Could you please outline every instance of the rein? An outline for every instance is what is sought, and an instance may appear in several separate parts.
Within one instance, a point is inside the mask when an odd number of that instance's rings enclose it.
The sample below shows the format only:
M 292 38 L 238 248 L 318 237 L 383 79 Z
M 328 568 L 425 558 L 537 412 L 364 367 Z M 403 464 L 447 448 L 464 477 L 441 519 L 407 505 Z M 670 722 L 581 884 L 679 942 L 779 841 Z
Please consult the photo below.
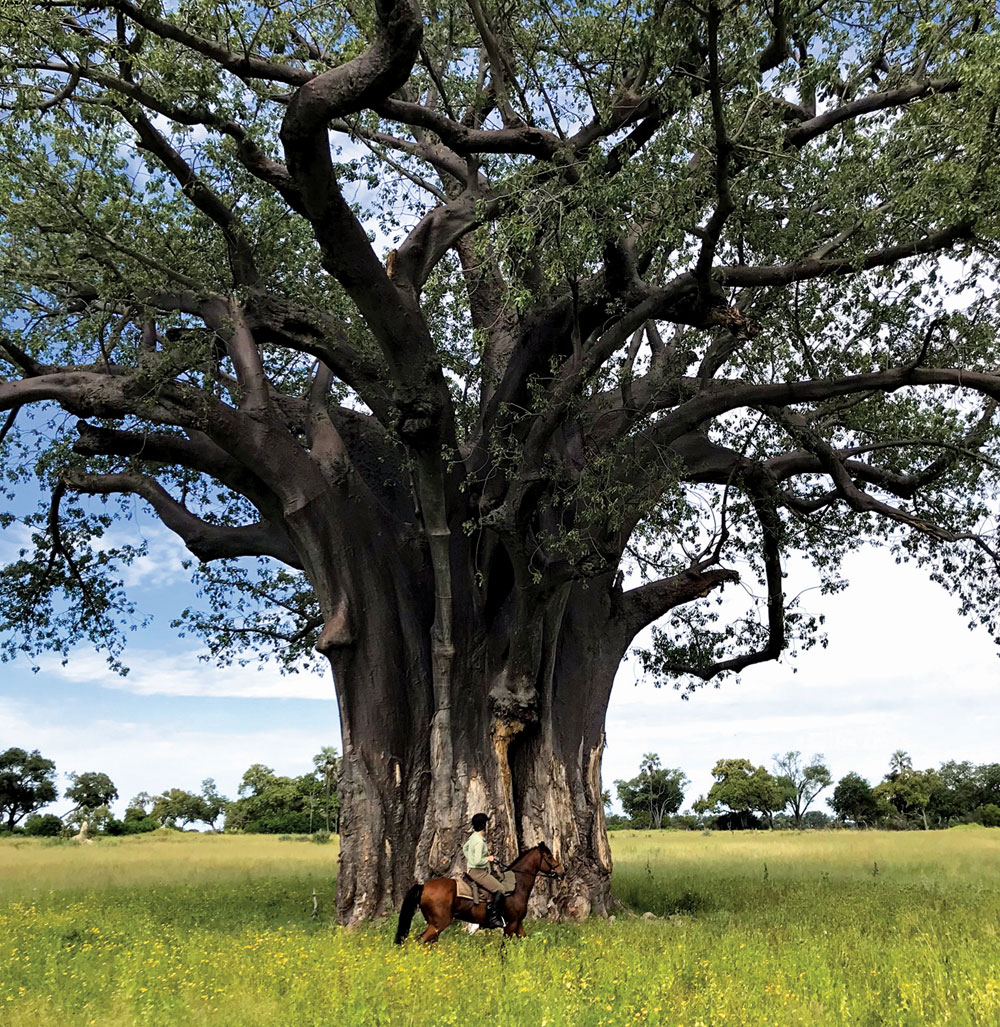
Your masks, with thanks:
M 534 877 L 541 876 L 552 879 L 559 880 L 563 876 L 555 872 L 551 869 L 542 869 L 541 866 L 533 871 L 519 869 L 512 864 L 499 863 L 504 872 L 510 871 L 516 874 L 520 874 Z

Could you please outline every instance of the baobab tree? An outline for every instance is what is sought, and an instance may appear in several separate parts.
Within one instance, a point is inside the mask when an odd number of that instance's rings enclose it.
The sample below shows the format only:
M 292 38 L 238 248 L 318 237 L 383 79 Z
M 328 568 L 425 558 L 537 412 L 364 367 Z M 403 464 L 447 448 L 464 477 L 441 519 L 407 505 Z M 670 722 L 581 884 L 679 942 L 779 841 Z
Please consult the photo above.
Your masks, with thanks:
M 570 871 L 560 893 L 535 892 L 558 915 L 608 909 L 610 862 L 600 801 L 604 719 L 615 671 L 640 630 L 656 627 L 644 663 L 659 679 L 686 684 L 718 679 L 820 638 L 820 620 L 783 594 L 783 567 L 792 553 L 809 554 L 825 587 L 838 587 L 838 559 L 867 539 L 889 544 L 958 590 L 968 612 L 996 587 L 988 515 L 995 480 L 996 312 L 989 284 L 996 260 L 998 25 L 989 4 L 751 2 L 564 3 L 417 2 L 239 4 L 189 0 L 16 0 L 0 11 L 3 116 L 2 445 L 11 474 L 35 473 L 47 492 L 22 558 L 6 569 L 1 590 L 12 655 L 89 639 L 120 661 L 120 626 L 130 613 L 115 568 L 136 554 L 104 534 L 114 516 L 142 502 L 186 543 L 211 610 L 180 615 L 222 659 L 255 647 L 293 664 L 314 649 L 331 664 L 342 724 L 340 920 L 351 924 L 391 909 L 414 879 L 449 870 L 472 812 L 488 809 L 498 851 L 546 840 Z M 720 589 L 741 581 L 747 613 L 718 621 Z

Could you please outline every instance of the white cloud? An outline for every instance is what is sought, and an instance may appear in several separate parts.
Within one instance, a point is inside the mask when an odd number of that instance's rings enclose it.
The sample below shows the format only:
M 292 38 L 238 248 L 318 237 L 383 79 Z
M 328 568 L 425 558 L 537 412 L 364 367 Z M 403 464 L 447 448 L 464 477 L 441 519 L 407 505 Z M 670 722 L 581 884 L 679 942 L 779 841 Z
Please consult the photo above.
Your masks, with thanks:
M 125 544 L 138 545 L 145 542 L 147 549 L 146 554 L 138 558 L 130 565 L 122 568 L 122 581 L 128 589 L 144 588 L 163 590 L 187 583 L 190 579 L 190 572 L 184 569 L 183 562 L 193 558 L 178 536 L 157 521 L 151 521 L 137 509 L 129 520 L 116 522 L 102 538 L 93 540 L 92 546 L 97 551 L 105 551 Z
M 122 813 L 128 800 L 139 791 L 157 792 L 174 787 L 198 791 L 204 777 L 214 777 L 221 792 L 234 798 L 243 772 L 257 761 L 272 767 L 278 774 L 299 775 L 311 770 L 311 757 L 325 745 L 339 745 L 335 713 L 317 717 L 308 731 L 284 728 L 242 731 L 235 724 L 232 731 L 199 730 L 195 717 L 191 723 L 141 723 L 101 718 L 69 724 L 38 717 L 34 705 L 0 699 L 0 737 L 17 739 L 16 744 L 39 749 L 43 755 L 56 761 L 61 789 L 65 785 L 64 773 L 97 770 L 108 774 L 119 789 L 118 814 Z M 52 811 L 63 812 L 66 803 L 57 801 Z
M 769 766 L 774 753 L 792 750 L 825 753 L 835 779 L 854 769 L 877 782 L 885 772 L 892 750 L 907 749 L 918 767 L 934 766 L 949 758 L 986 762 L 1000 759 L 1000 668 L 994 643 L 985 632 L 970 632 L 955 610 L 955 601 L 912 566 L 896 566 L 889 553 L 869 551 L 849 560 L 845 572 L 853 585 L 841 595 L 816 598 L 814 605 L 826 613 L 830 648 L 807 651 L 791 663 L 748 668 L 739 682 L 727 681 L 719 690 L 707 685 L 686 702 L 672 688 L 654 689 L 635 661 L 624 664 L 613 692 L 608 719 L 603 781 L 614 793 L 613 780 L 635 776 L 642 753 L 657 752 L 665 765 L 682 767 L 691 779 L 686 805 L 711 786 L 711 767 L 719 757 L 744 757 Z M 807 568 L 793 571 L 798 582 L 807 579 Z
M 94 551 L 104 551 L 129 543 L 137 545 L 145 540 L 148 552 L 122 571 L 122 579 L 127 588 L 145 588 L 166 589 L 189 581 L 191 574 L 182 567 L 183 561 L 193 557 L 176 535 L 157 522 L 116 522 L 102 538 L 93 540 L 92 544 Z M 16 522 L 0 533 L 0 563 L 7 563 L 18 559 L 20 549 L 32 550 L 32 531 L 20 522 Z
M 147 544 L 147 553 L 123 570 L 123 581 L 127 588 L 151 588 L 162 589 L 190 581 L 190 571 L 184 569 L 183 562 L 192 559 L 192 555 L 177 536 L 166 528 L 155 525 L 143 529 L 141 533 Z
M 5 563 L 12 562 L 18 559 L 21 548 L 31 550 L 31 532 L 23 523 L 15 522 L 0 532 L 0 562 Z
M 146 696 L 233 698 L 335 699 L 331 675 L 307 672 L 283 676 L 273 667 L 265 665 L 259 669 L 236 666 L 220 668 L 200 660 L 195 652 L 187 651 L 174 654 L 131 648 L 125 657 L 131 672 L 123 678 L 108 668 L 103 656 L 94 650 L 82 649 L 76 651 L 64 667 L 56 657 L 40 657 L 39 664 L 46 674 L 76 683 L 85 683 Z

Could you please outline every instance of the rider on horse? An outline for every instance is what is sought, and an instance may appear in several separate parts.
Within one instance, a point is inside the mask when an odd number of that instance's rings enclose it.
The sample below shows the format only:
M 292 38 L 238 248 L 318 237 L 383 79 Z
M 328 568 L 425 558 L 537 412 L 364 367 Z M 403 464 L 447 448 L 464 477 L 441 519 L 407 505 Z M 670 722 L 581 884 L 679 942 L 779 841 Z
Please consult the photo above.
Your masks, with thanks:
M 414 914 L 419 907 L 427 925 L 420 939 L 424 943 L 435 943 L 443 930 L 457 919 L 484 926 L 493 905 L 475 904 L 465 895 L 459 896 L 457 881 L 448 876 L 414 884 L 407 892 L 401 905 L 395 943 L 401 945 L 408 935 Z M 532 890 L 539 876 L 559 880 L 565 876 L 565 870 L 543 841 L 520 853 L 508 869 L 516 882 L 504 905 L 505 937 L 525 937 L 523 922 L 526 915 Z M 482 831 L 487 818 L 483 816 L 474 822 L 477 829 Z M 490 862 L 483 856 L 485 865 Z
M 495 857 L 489 854 L 485 836 L 488 817 L 485 813 L 476 813 L 472 819 L 473 832 L 463 846 L 463 852 L 467 865 L 467 876 L 493 895 L 487 909 L 486 919 L 483 926 L 490 928 L 501 928 L 505 926 L 505 921 L 500 907 L 503 901 L 502 884 L 489 872 L 489 865 L 495 862 Z

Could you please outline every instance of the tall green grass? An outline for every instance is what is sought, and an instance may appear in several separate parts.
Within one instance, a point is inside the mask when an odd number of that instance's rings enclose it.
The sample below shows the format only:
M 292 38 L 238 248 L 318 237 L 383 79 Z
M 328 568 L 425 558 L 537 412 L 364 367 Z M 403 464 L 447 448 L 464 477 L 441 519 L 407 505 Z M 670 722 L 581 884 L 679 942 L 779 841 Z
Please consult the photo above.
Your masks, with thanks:
M 333 925 L 335 846 L 296 844 L 263 837 L 161 836 L 100 841 L 83 849 L 24 840 L 0 841 L 0 1024 L 11 1025 L 316 1025 L 419 1027 L 442 1024 L 573 1025 L 659 1024 L 674 1027 L 829 1025 L 1000 1025 L 1000 829 L 932 833 L 692 834 L 623 832 L 613 836 L 616 893 L 626 906 L 613 923 L 529 924 L 526 941 L 501 945 L 498 933 L 450 928 L 435 948 L 392 945 L 393 922 L 349 932 Z M 315 889 L 320 916 L 311 919 Z

